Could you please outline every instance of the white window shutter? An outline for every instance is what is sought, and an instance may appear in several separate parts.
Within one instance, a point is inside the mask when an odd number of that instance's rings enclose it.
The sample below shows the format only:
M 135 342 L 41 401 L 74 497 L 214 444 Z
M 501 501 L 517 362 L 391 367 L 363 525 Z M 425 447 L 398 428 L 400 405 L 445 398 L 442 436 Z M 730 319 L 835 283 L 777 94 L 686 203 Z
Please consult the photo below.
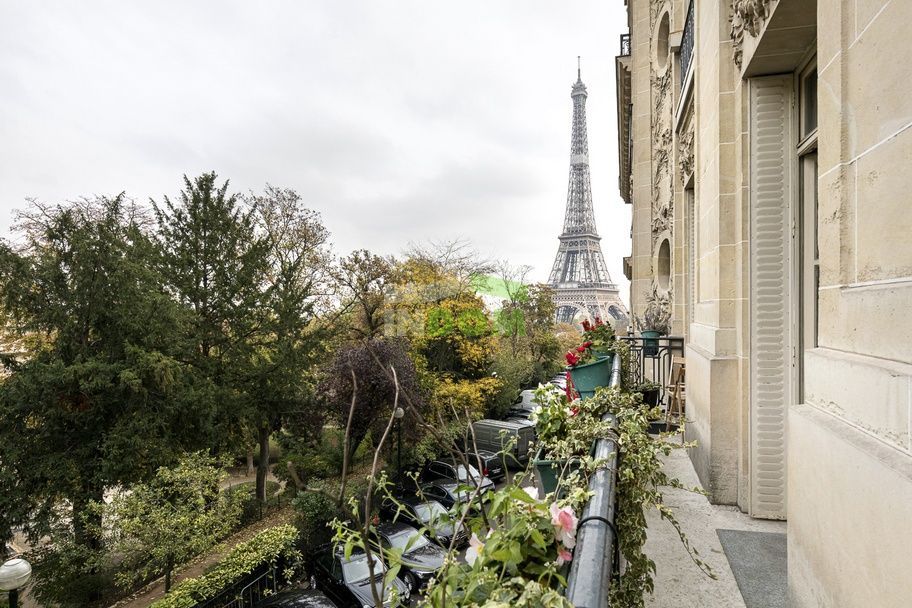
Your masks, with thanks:
M 792 397 L 793 376 L 791 335 L 792 307 L 790 296 L 792 238 L 790 204 L 792 139 L 790 130 L 792 83 L 791 76 L 773 76 L 750 80 L 750 283 L 751 347 L 750 458 L 751 516 L 783 520 L 786 515 L 786 436 L 787 410 Z

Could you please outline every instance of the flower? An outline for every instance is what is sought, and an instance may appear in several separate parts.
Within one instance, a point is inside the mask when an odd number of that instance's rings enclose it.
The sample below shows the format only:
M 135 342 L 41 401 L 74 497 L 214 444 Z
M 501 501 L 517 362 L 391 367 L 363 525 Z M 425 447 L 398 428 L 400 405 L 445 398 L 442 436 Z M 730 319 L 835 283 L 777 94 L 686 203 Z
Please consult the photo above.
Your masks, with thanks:
M 591 341 L 587 341 L 582 344 L 581 348 L 585 349 L 590 348 L 593 344 L 593 342 Z
M 579 356 L 572 352 L 566 352 L 565 356 L 568 366 L 575 366 L 579 361 Z
M 537 486 L 527 486 L 522 488 L 531 498 L 535 500 L 539 500 L 539 492 Z
M 552 518 L 552 524 L 555 529 L 555 536 L 567 549 L 572 549 L 575 545 L 575 537 L 578 520 L 574 513 L 572 507 L 559 507 L 555 501 L 550 506 L 550 511 Z
M 466 551 L 465 557 L 466 561 L 469 565 L 473 565 L 483 551 L 484 547 L 484 542 L 483 544 L 474 531 L 469 539 L 469 547 Z
M 579 412 L 579 408 L 577 407 L 572 407 L 570 410 L 570 416 L 572 417 L 576 416 Z
M 584 345 L 582 345 L 576 348 L 576 352 L 581 353 L 585 352 L 586 348 L 588 348 Z
M 556 562 L 557 566 L 561 566 L 565 563 L 571 561 L 572 557 L 572 553 L 567 549 L 563 547 L 558 547 L 558 556 Z
M 588 319 L 586 319 L 582 321 L 582 326 L 585 332 L 586 331 L 590 331 L 592 327 L 592 326 Z

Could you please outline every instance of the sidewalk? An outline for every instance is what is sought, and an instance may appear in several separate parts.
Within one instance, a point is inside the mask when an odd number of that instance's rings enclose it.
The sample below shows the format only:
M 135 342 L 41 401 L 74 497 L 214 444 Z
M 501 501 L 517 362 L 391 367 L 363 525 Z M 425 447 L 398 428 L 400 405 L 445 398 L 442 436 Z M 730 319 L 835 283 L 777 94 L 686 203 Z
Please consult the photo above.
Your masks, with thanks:
M 719 579 L 713 580 L 704 575 L 691 560 L 672 526 L 666 521 L 661 520 L 654 509 L 647 513 L 648 537 L 644 551 L 656 562 L 655 589 L 653 596 L 647 599 L 647 607 L 654 608 L 708 607 L 713 608 L 745 608 L 745 603 L 717 534 L 717 529 L 785 533 L 786 522 L 754 519 L 742 513 L 735 507 L 711 505 L 706 497 L 688 491 L 664 488 L 665 503 L 672 508 L 691 544 L 700 554 L 703 560 L 710 564 Z M 685 450 L 675 450 L 665 461 L 665 470 L 671 477 L 676 477 L 687 487 L 700 487 L 699 480 Z

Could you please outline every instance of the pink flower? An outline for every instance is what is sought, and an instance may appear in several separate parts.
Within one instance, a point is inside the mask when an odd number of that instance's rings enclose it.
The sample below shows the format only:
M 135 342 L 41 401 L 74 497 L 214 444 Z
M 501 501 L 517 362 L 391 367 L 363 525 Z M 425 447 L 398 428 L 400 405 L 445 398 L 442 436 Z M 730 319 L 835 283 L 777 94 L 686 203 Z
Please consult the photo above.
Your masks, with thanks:
M 466 551 L 465 557 L 466 561 L 470 566 L 474 564 L 483 551 L 484 545 L 473 531 L 469 541 L 469 547 Z
M 558 547 L 558 556 L 556 562 L 557 566 L 560 566 L 572 560 L 572 553 L 567 549 L 563 547 Z
M 552 524 L 555 529 L 555 537 L 568 549 L 572 549 L 575 545 L 575 537 L 578 520 L 571 507 L 567 507 L 559 508 L 556 502 L 550 505 L 550 511 L 552 518 Z

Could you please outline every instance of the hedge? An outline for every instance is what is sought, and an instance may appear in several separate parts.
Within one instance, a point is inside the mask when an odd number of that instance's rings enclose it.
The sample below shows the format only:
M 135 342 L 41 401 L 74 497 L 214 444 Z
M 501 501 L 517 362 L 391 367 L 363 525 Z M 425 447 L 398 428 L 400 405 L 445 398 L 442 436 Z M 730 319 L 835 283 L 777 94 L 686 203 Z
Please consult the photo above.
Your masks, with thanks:
M 264 530 L 249 540 L 234 547 L 205 573 L 197 578 L 189 578 L 182 581 L 164 598 L 153 603 L 150 608 L 191 608 L 216 596 L 264 564 L 275 565 L 280 558 L 290 559 L 300 557 L 295 547 L 298 533 L 295 527 L 285 524 Z

